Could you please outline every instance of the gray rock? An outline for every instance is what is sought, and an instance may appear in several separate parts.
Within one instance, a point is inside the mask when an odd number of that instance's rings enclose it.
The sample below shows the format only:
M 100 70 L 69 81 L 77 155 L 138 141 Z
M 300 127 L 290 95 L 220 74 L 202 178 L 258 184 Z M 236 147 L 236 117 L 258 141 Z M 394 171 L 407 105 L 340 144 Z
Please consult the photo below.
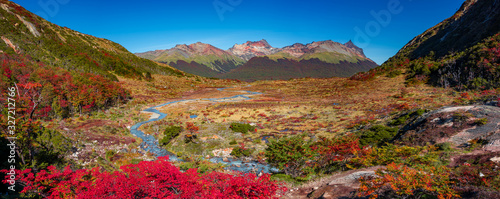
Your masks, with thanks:
M 457 146 L 462 146 L 467 145 L 469 141 L 476 139 L 482 139 L 488 142 L 482 149 L 493 152 L 500 152 L 500 107 L 481 105 L 476 106 L 468 106 L 446 107 L 425 114 L 412 121 L 402 129 L 396 137 L 395 140 L 417 140 L 421 137 L 430 137 L 430 143 L 437 143 L 450 142 Z M 454 120 L 449 118 L 456 112 L 466 112 L 473 116 L 466 121 L 461 123 L 466 125 L 461 127 L 459 127 L 461 122 L 451 121 Z M 484 125 L 473 124 L 476 119 L 487 118 L 487 123 Z M 447 136 L 440 136 L 438 132 L 442 132 L 444 131 L 448 131 Z M 440 118 L 432 118 L 440 116 Z
M 356 183 L 361 177 L 366 177 L 375 176 L 375 171 L 358 171 L 360 172 L 355 172 L 351 174 L 332 180 L 328 185 L 342 184 L 343 185 Z

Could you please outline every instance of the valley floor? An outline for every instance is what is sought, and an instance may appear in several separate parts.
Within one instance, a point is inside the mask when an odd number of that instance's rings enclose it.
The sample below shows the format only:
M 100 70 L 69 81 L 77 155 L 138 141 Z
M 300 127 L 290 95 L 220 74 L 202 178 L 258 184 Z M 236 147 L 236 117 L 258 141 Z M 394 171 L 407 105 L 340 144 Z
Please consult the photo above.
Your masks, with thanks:
M 317 79 L 298 79 L 287 81 L 261 81 L 250 83 L 245 83 L 223 80 L 207 80 L 199 78 L 185 79 L 161 76 L 154 76 L 154 80 L 150 82 L 120 79 L 121 84 L 132 92 L 132 100 L 123 106 L 90 116 L 84 116 L 74 119 L 67 119 L 58 123 L 48 122 L 48 126 L 62 131 L 73 140 L 78 140 L 78 150 L 69 157 L 85 166 L 99 166 L 112 170 L 124 165 L 144 160 L 154 160 L 154 154 L 149 153 L 139 147 L 141 140 L 131 135 L 129 130 L 132 125 L 138 122 L 148 120 L 152 115 L 141 111 L 146 108 L 173 101 L 193 99 L 220 98 L 233 96 L 246 91 L 262 92 L 262 95 L 252 95 L 250 100 L 224 101 L 217 102 L 205 100 L 188 101 L 157 108 L 161 112 L 169 114 L 164 119 L 141 126 L 140 130 L 161 140 L 166 136 L 162 131 L 171 126 L 187 127 L 178 135 L 172 138 L 164 147 L 181 158 L 193 163 L 174 163 L 182 168 L 203 167 L 208 170 L 224 171 L 224 165 L 204 161 L 203 158 L 218 157 L 225 159 L 233 157 L 230 153 L 235 149 L 243 146 L 251 152 L 246 160 L 266 161 L 264 154 L 269 139 L 278 139 L 292 135 L 305 134 L 305 140 L 316 140 L 321 137 L 331 138 L 348 135 L 378 124 L 384 124 L 401 113 L 417 109 L 435 110 L 441 107 L 464 102 L 463 96 L 453 90 L 420 85 L 406 87 L 402 76 L 391 78 L 383 77 L 370 81 L 356 81 L 343 78 Z M 359 187 L 359 183 L 352 182 L 352 176 L 365 172 L 374 173 L 376 169 L 384 167 L 374 167 L 335 175 L 317 176 L 315 180 L 305 183 L 288 181 L 288 198 L 306 198 L 315 192 L 325 193 L 340 190 L 327 184 L 333 181 L 344 178 L 344 184 L 334 186 L 344 186 L 351 190 Z M 246 133 L 234 132 L 230 127 L 234 123 L 251 124 L 256 130 Z M 323 196 L 344 196 L 349 193 L 330 193 Z M 228 87 L 222 91 L 218 88 Z M 190 129 L 189 125 L 197 128 Z

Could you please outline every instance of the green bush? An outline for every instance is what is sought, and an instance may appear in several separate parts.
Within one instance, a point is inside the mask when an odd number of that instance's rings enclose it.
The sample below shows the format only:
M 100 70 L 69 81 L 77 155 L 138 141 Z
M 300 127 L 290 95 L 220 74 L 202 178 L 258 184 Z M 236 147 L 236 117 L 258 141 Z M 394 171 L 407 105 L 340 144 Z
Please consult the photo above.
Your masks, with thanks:
M 360 144 L 364 146 L 369 145 L 379 145 L 389 141 L 397 134 L 398 130 L 397 128 L 393 128 L 381 125 L 372 126 L 369 130 L 362 133 L 359 140 Z
M 419 109 L 413 113 L 412 114 L 412 115 L 417 116 L 421 116 L 427 111 L 423 109 Z
M 153 79 L 151 74 L 148 70 L 148 72 L 146 72 L 145 77 L 145 79 L 149 81 Z
M 283 138 L 278 140 L 272 139 L 269 140 L 268 146 L 265 152 L 265 157 L 267 158 L 267 162 L 272 166 L 284 171 L 284 173 L 293 177 L 294 178 L 310 174 L 310 168 L 308 168 L 306 163 L 311 161 L 313 156 L 315 155 L 311 148 L 313 142 L 304 140 L 304 135 L 299 135 L 295 136 Z
M 486 118 L 480 118 L 482 119 L 477 119 L 474 123 L 475 125 L 480 126 L 486 125 L 488 123 L 488 119 Z
M 234 156 L 238 158 L 242 157 L 246 157 L 250 156 L 251 152 L 249 149 L 245 149 L 244 147 L 238 147 L 234 148 L 230 155 Z
M 419 146 L 414 147 L 406 146 L 400 146 L 389 144 L 381 147 L 374 147 L 371 153 L 366 156 L 359 158 L 354 159 L 352 163 L 355 165 L 360 162 L 364 167 L 368 167 L 378 165 L 386 165 L 392 163 L 400 164 L 404 164 L 408 166 L 423 165 L 436 166 L 445 164 L 446 159 L 441 157 L 441 152 L 435 150 L 433 146 L 427 146 L 423 147 Z
M 435 144 L 435 145 L 439 151 L 447 151 L 451 150 L 451 146 L 452 146 L 450 142 L 443 142 L 445 143 L 441 143 Z
M 236 145 L 238 143 L 234 140 L 233 139 L 232 141 L 228 143 L 231 145 Z
M 294 178 L 289 175 L 288 175 L 281 173 L 276 173 L 271 175 L 271 179 L 276 181 L 287 182 L 288 184 L 299 185 L 303 183 L 309 181 L 299 178 Z
M 186 171 L 187 170 L 194 168 L 196 168 L 196 164 L 193 162 L 183 162 L 179 165 L 179 169 Z
M 166 128 L 164 132 L 164 137 L 159 141 L 160 145 L 164 146 L 168 144 L 171 140 L 178 136 L 183 130 L 182 127 L 178 126 L 170 126 Z
M 134 158 L 134 160 L 133 158 L 130 162 L 130 164 L 138 164 L 142 161 L 144 160 Z
M 115 156 L 114 155 L 116 154 L 116 152 L 112 150 L 108 150 L 107 152 L 106 150 L 105 158 L 109 161 L 111 161 L 111 158 Z
M 474 117 L 473 116 L 471 113 L 465 112 L 457 112 L 453 114 L 453 121 L 456 122 L 463 122 L 467 121 L 470 117 Z
M 401 125 L 406 124 L 409 119 L 413 117 L 417 117 L 422 115 L 427 111 L 424 109 L 419 109 L 411 113 L 406 114 L 395 119 L 390 122 L 389 123 L 390 126 L 397 126 Z
M 392 70 L 394 71 L 390 71 L 387 75 L 387 77 L 392 78 L 396 77 L 402 74 L 403 73 L 399 70 Z
M 193 162 L 182 162 L 179 166 L 180 169 L 185 171 L 190 169 L 194 169 L 196 168 L 198 173 L 205 173 L 214 171 L 218 171 L 223 170 L 224 166 L 223 164 L 219 163 L 213 163 L 206 160 L 197 160 Z
M 239 132 L 245 134 L 249 132 L 250 131 L 255 131 L 255 127 L 254 127 L 249 124 L 233 123 L 230 126 L 231 130 L 235 132 Z
M 469 82 L 470 86 L 468 87 L 471 89 L 479 90 L 481 89 L 490 88 L 490 82 L 484 78 L 478 77 L 476 78 L 475 78 Z
M 393 120 L 388 124 L 391 126 L 397 126 L 405 124 L 408 120 L 410 118 L 410 114 L 406 114 L 406 115 L 399 117 Z
M 57 131 L 48 129 L 40 126 L 41 127 L 36 127 L 32 130 L 40 129 L 38 131 L 32 132 L 30 141 L 28 142 L 24 141 L 20 143 L 18 141 L 16 147 L 22 151 L 26 152 L 23 154 L 26 162 L 26 166 L 32 167 L 32 165 L 36 165 L 37 168 L 44 169 L 50 165 L 59 166 L 66 166 L 69 160 L 67 160 L 63 157 L 71 153 L 71 149 L 73 146 L 72 141 L 66 138 L 64 135 Z M 32 150 L 35 152 L 33 156 L 28 155 L 30 150 Z M 3 144 L 4 141 L 8 143 L 6 139 L 0 139 L 0 143 Z M 23 144 L 21 143 L 30 143 L 32 144 Z

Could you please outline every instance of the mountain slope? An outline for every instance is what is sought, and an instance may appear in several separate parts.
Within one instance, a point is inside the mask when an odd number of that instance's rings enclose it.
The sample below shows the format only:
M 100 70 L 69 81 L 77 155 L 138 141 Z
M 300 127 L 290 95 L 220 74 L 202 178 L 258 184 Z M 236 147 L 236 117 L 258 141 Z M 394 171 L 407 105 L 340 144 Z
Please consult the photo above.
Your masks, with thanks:
M 222 74 L 212 69 L 211 69 L 205 65 L 198 63 L 194 61 L 189 62 L 189 63 L 183 60 L 177 60 L 177 61 L 167 63 L 171 66 L 177 69 L 185 72 L 188 73 L 201 76 L 215 78 L 213 77 L 218 77 Z
M 221 76 L 223 78 L 248 80 L 284 79 L 310 77 L 322 78 L 335 77 L 349 77 L 360 71 L 367 71 L 379 65 L 366 57 L 362 49 L 356 46 L 350 41 L 345 44 L 343 44 L 329 40 L 327 41 L 313 42 L 305 45 L 298 43 L 279 49 L 274 49 L 275 53 L 273 54 L 269 51 L 262 51 L 263 54 L 268 53 L 269 55 L 254 57 L 242 66 L 232 71 Z M 270 49 L 265 46 L 264 49 Z M 251 53 L 247 53 L 249 56 Z
M 409 83 L 426 82 L 437 86 L 448 87 L 455 87 L 459 89 L 484 89 L 500 87 L 500 53 L 498 53 L 500 48 L 500 4 L 500 0 L 467 0 L 454 15 L 426 31 L 412 40 L 399 51 L 395 56 L 391 58 L 379 68 L 371 72 L 385 73 L 399 70 L 401 68 L 407 69 L 407 78 Z
M 184 44 L 175 46 L 174 48 L 166 50 L 161 50 L 151 51 L 143 53 L 136 53 L 137 56 L 172 65 L 178 66 L 181 68 L 185 68 L 188 66 L 185 64 L 201 64 L 218 73 L 228 72 L 228 71 L 237 67 L 243 64 L 243 60 L 225 51 L 215 47 L 211 45 L 199 42 L 189 45 Z M 203 71 L 192 70 L 193 74 L 204 74 Z M 184 62 L 177 62 L 182 61 Z
M 12 2 L 5 0 L 0 0 L 0 36 L 2 40 L 0 43 L 0 51 L 7 54 L 19 54 L 28 55 L 35 60 L 66 69 L 77 72 L 87 72 L 102 75 L 113 80 L 117 80 L 114 74 L 130 77 L 139 78 L 143 78 L 146 73 L 173 74 L 173 73 L 180 74 L 180 72 L 169 67 L 159 65 L 149 60 L 140 58 L 127 51 L 124 47 L 111 41 L 80 33 L 65 27 L 61 27 L 51 23 L 31 13 L 22 7 Z
M 350 41 L 345 44 L 334 42 L 330 40 L 310 43 L 305 45 L 298 43 L 282 48 L 274 48 L 264 39 L 256 42 L 249 41 L 242 44 L 236 44 L 231 48 L 226 51 L 216 48 L 208 44 L 198 43 L 189 45 L 178 45 L 172 49 L 151 51 L 144 53 L 137 53 L 138 56 L 166 63 L 180 70 L 197 75 L 208 77 L 215 77 L 246 80 L 267 79 L 283 79 L 307 77 L 347 77 L 361 71 L 366 71 L 379 65 L 365 56 L 363 50 L 355 45 Z
M 328 63 L 316 58 L 304 60 L 284 59 L 273 60 L 267 57 L 254 57 L 242 66 L 228 73 L 222 75 L 221 78 L 232 79 L 236 79 L 249 81 L 260 80 L 287 80 L 291 78 L 299 78 L 310 77 L 319 78 L 342 77 L 348 77 L 360 71 L 367 71 L 377 66 L 375 63 L 368 61 L 360 61 L 356 62 L 340 61 L 337 64 L 333 63 Z
M 422 57 L 430 53 L 430 51 L 434 51 L 437 57 L 441 57 L 446 55 L 453 51 L 460 52 L 472 46 L 486 38 L 494 35 L 500 31 L 500 2 L 497 0 L 467 0 L 454 15 L 416 37 L 401 49 L 401 51 L 397 54 L 404 54 L 414 58 Z
M 298 43 L 291 46 L 287 46 L 279 50 L 279 52 L 283 52 L 291 55 L 297 58 L 303 59 L 307 59 L 313 57 L 312 54 L 325 53 L 334 53 L 329 56 L 334 57 L 340 56 L 354 58 L 358 58 L 367 59 L 362 49 L 356 46 L 350 40 L 347 44 L 343 44 L 329 40 L 327 41 L 314 42 L 305 45 Z M 321 60 L 329 63 L 338 62 L 338 61 L 329 62 L 333 59 L 327 60 Z

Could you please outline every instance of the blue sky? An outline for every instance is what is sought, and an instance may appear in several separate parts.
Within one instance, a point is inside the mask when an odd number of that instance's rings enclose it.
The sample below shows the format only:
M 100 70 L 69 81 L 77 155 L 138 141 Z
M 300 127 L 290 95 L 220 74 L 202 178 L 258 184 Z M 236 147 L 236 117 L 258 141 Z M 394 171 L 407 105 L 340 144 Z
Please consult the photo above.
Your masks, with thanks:
M 107 0 L 14 0 L 13 1 L 56 24 L 119 43 L 132 52 L 142 52 L 151 50 L 172 48 L 177 44 L 188 44 L 198 42 L 208 43 L 225 50 L 237 43 L 266 39 L 273 47 L 282 47 L 296 43 L 310 43 L 314 41 L 331 40 L 344 43 L 350 40 L 364 49 L 367 56 L 380 64 L 392 56 L 412 38 L 454 14 L 463 2 L 463 0 L 356 0 L 349 1 L 331 0 L 223 0 L 149 0 L 135 1 L 123 0 L 119 1 Z

